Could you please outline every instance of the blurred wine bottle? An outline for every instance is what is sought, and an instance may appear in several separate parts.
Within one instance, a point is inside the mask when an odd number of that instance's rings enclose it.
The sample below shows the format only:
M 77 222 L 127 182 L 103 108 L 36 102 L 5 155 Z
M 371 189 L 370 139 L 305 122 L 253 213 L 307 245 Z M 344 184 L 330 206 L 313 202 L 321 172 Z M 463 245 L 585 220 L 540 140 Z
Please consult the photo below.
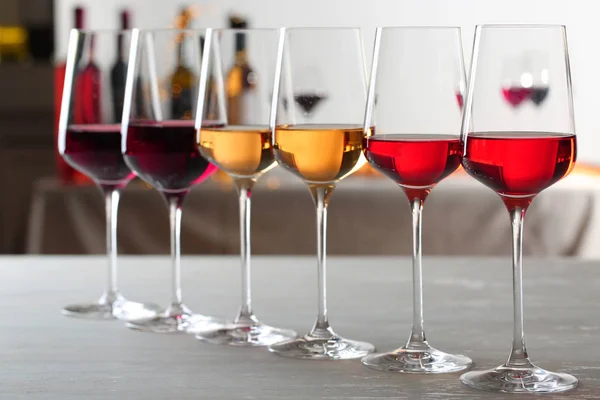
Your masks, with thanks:
M 176 45 L 177 49 L 176 60 L 177 64 L 171 78 L 171 119 L 192 119 L 193 95 L 192 97 L 194 83 L 196 78 L 191 69 L 185 65 L 184 47 L 186 39 L 186 35 L 182 33 L 177 36 L 177 41 Z M 178 16 L 176 26 L 179 30 L 188 28 L 192 17 L 188 8 L 183 8 Z
M 226 84 L 227 104 L 228 123 L 232 125 L 237 125 L 250 124 L 252 117 L 252 107 L 259 106 L 253 102 L 250 95 L 256 85 L 256 75 L 247 60 L 246 41 L 246 35 L 242 31 L 235 34 L 235 59 L 234 64 L 228 72 Z M 232 14 L 229 19 L 229 27 L 235 29 L 246 29 L 248 25 L 246 19 Z
M 111 69 L 110 76 L 110 82 L 112 98 L 113 112 L 113 120 L 116 124 L 121 122 L 123 108 L 127 69 L 127 64 L 125 61 L 123 34 L 119 34 L 117 38 L 117 48 L 116 59 Z M 124 31 L 129 29 L 129 13 L 127 10 L 123 10 L 120 14 L 120 28 Z
M 66 63 L 63 57 L 55 67 L 54 76 L 54 138 L 55 148 L 57 148 L 58 138 L 58 128 L 59 124 L 63 90 L 66 68 Z M 57 167 L 58 176 L 61 182 L 66 184 L 77 183 L 91 183 L 91 180 L 67 164 L 57 151 L 55 155 L 55 160 Z M 84 10 L 81 6 L 74 8 L 74 28 L 79 29 L 84 29 Z M 79 69 L 84 41 L 78 43 L 77 55 L 75 61 L 75 70 Z
M 18 12 L 20 16 L 21 23 L 27 34 L 28 40 L 28 56 L 32 61 L 45 63 L 51 62 L 54 52 L 54 30 L 53 5 L 59 0 L 14 0 L 13 3 L 18 3 Z
M 89 51 L 85 52 L 88 55 L 85 66 L 77 75 L 75 85 L 74 111 L 73 115 L 75 124 L 96 124 L 101 123 L 101 72 L 95 61 L 95 36 L 92 34 L 87 36 L 89 43 Z
M 205 92 L 204 107 L 208 107 L 204 116 L 204 120 L 215 121 L 219 119 L 217 103 L 214 96 L 217 96 L 216 87 L 214 83 L 214 77 L 211 70 L 209 73 L 206 89 Z M 202 58 L 204 54 L 205 39 L 203 35 L 200 39 L 201 44 L 200 53 Z

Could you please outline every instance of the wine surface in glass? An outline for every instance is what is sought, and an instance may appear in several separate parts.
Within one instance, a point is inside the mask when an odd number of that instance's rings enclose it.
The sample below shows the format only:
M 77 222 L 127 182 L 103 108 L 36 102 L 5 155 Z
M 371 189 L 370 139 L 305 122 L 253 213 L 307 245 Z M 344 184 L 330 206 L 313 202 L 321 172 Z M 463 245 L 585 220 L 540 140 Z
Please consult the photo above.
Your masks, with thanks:
M 401 186 L 412 189 L 426 189 L 432 187 L 456 170 L 460 164 L 462 153 L 462 148 L 458 136 L 438 134 L 377 134 L 364 139 L 365 155 L 370 164 Z
M 363 127 L 358 125 L 330 124 L 303 124 L 299 125 L 281 125 L 276 127 L 276 135 L 274 147 L 274 152 L 279 164 L 299 177 L 309 184 L 327 184 L 336 182 L 351 173 L 359 160 L 362 152 L 363 134 Z
M 121 124 L 91 124 L 89 125 L 71 125 L 67 127 L 64 152 L 63 156 L 68 163 L 88 176 L 98 183 L 106 185 L 125 185 L 135 176 L 126 164 L 121 153 Z
M 271 143 L 271 129 L 267 126 L 250 125 L 246 126 L 231 125 L 222 127 L 209 126 L 201 128 L 199 134 L 199 148 L 202 154 L 221 169 L 234 177 L 245 178 L 255 177 L 276 165 Z
M 193 185 L 200 183 L 205 180 L 216 171 L 216 167 L 208 161 L 200 154 L 195 140 L 196 132 L 193 121 L 185 120 L 173 120 L 171 121 L 163 121 L 133 122 L 129 123 L 126 145 L 125 159 L 132 169 L 138 176 L 158 190 L 165 192 L 179 192 L 186 191 Z
M 501 195 L 512 197 L 528 197 L 533 196 L 555 183 L 569 173 L 574 166 L 576 159 L 576 137 L 572 134 L 566 134 L 546 132 L 477 132 L 469 134 L 466 140 L 466 148 L 463 164 L 466 171 L 472 176 Z

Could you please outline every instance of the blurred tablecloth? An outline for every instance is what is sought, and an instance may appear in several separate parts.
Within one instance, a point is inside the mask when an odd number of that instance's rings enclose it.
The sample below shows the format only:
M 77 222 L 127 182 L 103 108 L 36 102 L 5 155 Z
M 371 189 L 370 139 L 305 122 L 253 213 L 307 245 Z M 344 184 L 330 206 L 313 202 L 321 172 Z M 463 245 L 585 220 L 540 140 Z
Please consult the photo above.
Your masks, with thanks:
M 333 254 L 356 255 L 407 255 L 411 253 L 411 216 L 408 203 L 401 190 L 388 179 L 351 177 L 339 184 L 330 202 L 328 228 L 328 253 Z M 496 194 L 467 176 L 454 175 L 433 190 L 425 205 L 423 232 L 424 254 L 441 255 L 509 255 L 511 244 L 510 226 L 507 211 Z M 587 258 L 600 258 L 600 179 L 574 174 L 539 195 L 533 203 L 525 218 L 524 253 L 529 255 L 576 256 Z M 95 187 L 66 187 L 50 179 L 42 179 L 35 185 L 25 251 L 32 254 L 101 254 L 105 247 L 105 223 L 103 198 Z M 277 168 L 260 180 L 253 193 L 252 214 L 252 249 L 254 254 L 315 254 L 316 244 L 314 206 L 306 186 L 295 177 Z M 182 235 L 182 252 L 189 254 L 237 254 L 239 250 L 239 220 L 237 196 L 233 188 L 210 180 L 194 188 L 184 203 Z M 168 217 L 166 205 L 158 193 L 138 183 L 133 183 L 123 192 L 119 212 L 119 251 L 125 254 L 169 253 Z

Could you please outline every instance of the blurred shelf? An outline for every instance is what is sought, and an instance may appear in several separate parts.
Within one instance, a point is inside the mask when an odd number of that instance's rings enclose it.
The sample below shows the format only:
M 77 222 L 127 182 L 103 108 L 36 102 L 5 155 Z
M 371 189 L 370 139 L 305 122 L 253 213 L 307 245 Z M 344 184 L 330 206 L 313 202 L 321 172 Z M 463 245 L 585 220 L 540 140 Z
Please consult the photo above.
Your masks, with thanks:
M 29 117 L 35 116 L 34 113 L 44 110 L 51 112 L 53 108 L 53 82 L 54 66 L 49 63 L 30 63 L 14 64 L 6 63 L 0 65 L 0 114 L 2 114 L 6 111 L 11 112 L 20 112 L 29 113 Z M 2 121 L 6 118 L 11 116 L 10 115 L 0 115 Z

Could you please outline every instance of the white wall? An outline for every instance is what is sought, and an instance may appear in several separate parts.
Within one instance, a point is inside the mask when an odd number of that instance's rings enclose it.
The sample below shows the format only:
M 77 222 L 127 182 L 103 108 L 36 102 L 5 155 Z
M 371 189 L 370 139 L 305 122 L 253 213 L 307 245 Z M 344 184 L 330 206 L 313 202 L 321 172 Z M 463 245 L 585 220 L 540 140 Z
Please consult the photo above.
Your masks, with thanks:
M 363 30 L 366 54 L 370 58 L 375 26 L 414 25 L 458 25 L 463 27 L 463 40 L 467 64 L 470 59 L 474 26 L 483 23 L 557 23 L 567 25 L 574 87 L 577 131 L 579 138 L 579 160 L 600 163 L 600 125 L 600 63 L 600 28 L 597 23 L 596 2 L 589 0 L 355 0 L 232 0 L 180 2 L 169 0 L 56 0 L 56 33 L 57 55 L 62 58 L 66 52 L 68 31 L 72 25 L 72 7 L 79 3 L 86 7 L 86 24 L 88 28 L 116 28 L 118 23 L 118 10 L 125 6 L 133 10 L 132 23 L 134 27 L 146 28 L 170 26 L 181 4 L 196 4 L 200 12 L 193 27 L 222 27 L 226 25 L 226 16 L 232 10 L 248 16 L 253 27 L 308 26 L 360 26 Z

